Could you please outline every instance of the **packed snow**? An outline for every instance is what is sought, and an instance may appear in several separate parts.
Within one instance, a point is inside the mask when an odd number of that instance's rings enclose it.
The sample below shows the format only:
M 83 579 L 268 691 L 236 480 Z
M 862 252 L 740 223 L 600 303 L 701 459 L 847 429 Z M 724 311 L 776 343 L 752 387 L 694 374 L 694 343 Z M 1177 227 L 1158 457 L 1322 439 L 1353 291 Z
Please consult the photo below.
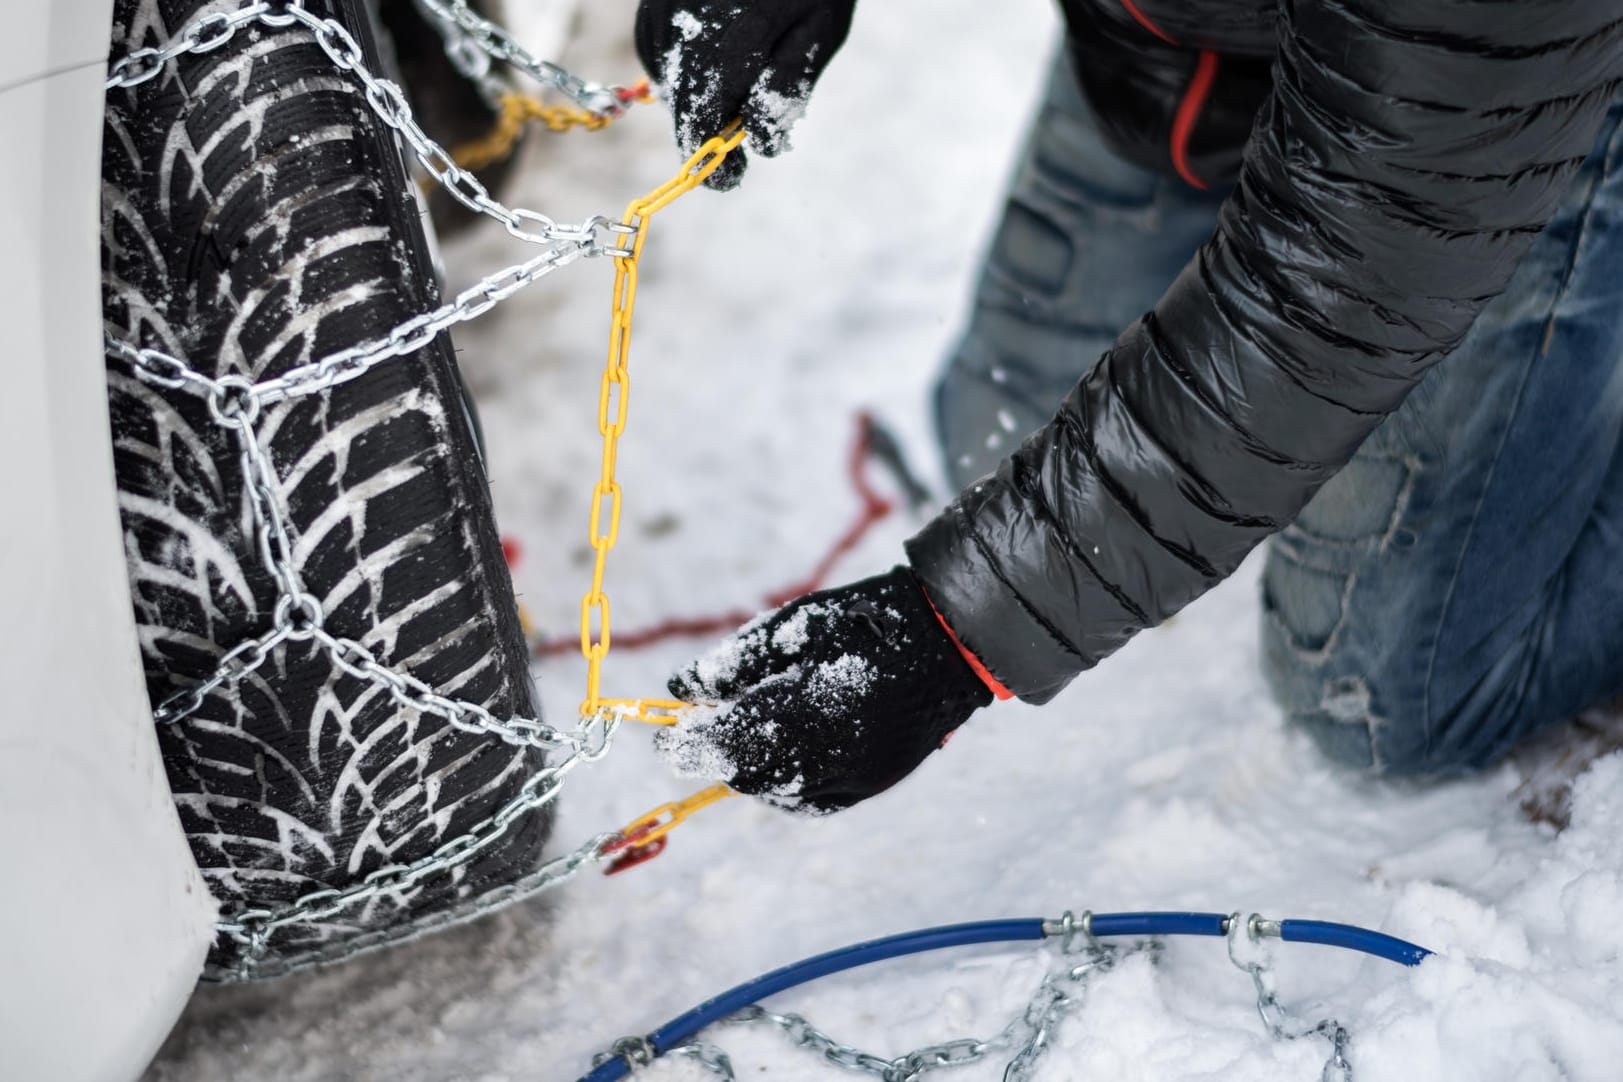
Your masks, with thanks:
M 1334 768 L 1282 724 L 1257 675 L 1256 562 L 1166 626 L 1143 636 L 1043 709 L 1001 703 L 977 716 L 910 780 L 849 812 L 812 820 L 744 799 L 725 800 L 678 829 L 661 858 L 613 879 L 593 873 L 494 917 L 333 968 L 260 986 L 203 989 L 149 1074 L 155 1080 L 571 1080 L 617 1037 L 646 1031 L 717 991 L 796 958 L 862 939 L 939 923 L 1078 910 L 1191 909 L 1345 921 L 1382 929 L 1442 952 L 1415 970 L 1311 946 L 1275 945 L 1281 999 L 1306 1021 L 1332 1016 L 1349 1028 L 1358 1080 L 1612 1082 L 1623 1062 L 1623 756 L 1552 739 L 1494 771 L 1442 783 L 1380 782 Z M 625 520 L 607 575 L 616 629 L 746 607 L 806 573 L 856 509 L 843 469 L 856 409 L 871 408 L 899 432 L 919 465 L 934 470 L 926 405 L 930 381 L 955 329 L 1056 29 L 1044 0 L 989 10 L 968 0 L 885 0 L 867 5 L 800 124 L 794 153 L 753 166 L 739 191 L 690 195 L 655 219 L 644 259 L 632 364 L 636 389 L 620 458 Z M 586 523 L 599 452 L 595 423 L 612 269 L 603 261 L 561 272 L 457 337 L 484 416 L 501 527 L 526 549 L 515 582 L 540 627 L 569 633 L 592 565 Z M 1177 940 L 1098 979 L 1040 1064 L 1036 1079 L 1312 1081 L 1326 1058 L 1324 1040 L 1271 1041 L 1257 1018 L 1251 986 L 1216 940 Z M 930 955 L 825 979 L 768 1003 L 885 1056 L 948 1037 L 992 1035 L 1026 1002 L 1052 958 L 1032 945 Z M 663 181 L 678 164 L 663 111 L 644 106 L 603 134 L 533 137 L 511 200 L 567 220 L 609 212 Z M 626 730 L 609 758 L 572 776 L 554 833 L 558 850 L 695 789 L 653 754 L 649 732 Z M 728 1050 L 741 1077 L 806 1082 L 845 1076 L 770 1032 L 724 1027 L 707 1035 Z M 564 62 L 627 83 L 636 76 L 627 3 L 590 6 Z M 713 645 L 690 639 L 608 658 L 609 695 L 660 695 L 667 675 Z M 446 246 L 453 289 L 516 254 L 494 227 Z M 889 568 L 917 521 L 897 513 L 839 567 L 844 580 Z M 565 657 L 538 668 L 549 718 L 564 721 L 581 698 L 585 663 Z M 519 32 L 553 17 L 547 5 L 509 4 Z M 680 1061 L 647 1072 L 664 1081 L 710 1077 Z M 967 1081 L 1002 1077 L 993 1061 L 949 1073 Z

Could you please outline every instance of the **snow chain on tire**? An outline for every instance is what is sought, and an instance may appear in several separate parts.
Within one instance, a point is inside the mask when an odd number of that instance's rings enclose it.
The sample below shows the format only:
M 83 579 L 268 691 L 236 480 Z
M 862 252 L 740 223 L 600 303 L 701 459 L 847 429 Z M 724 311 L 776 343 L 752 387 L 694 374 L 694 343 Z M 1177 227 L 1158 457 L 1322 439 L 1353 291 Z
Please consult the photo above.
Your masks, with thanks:
M 334 68 L 306 28 L 241 27 L 225 47 L 173 57 L 154 79 L 108 92 L 103 165 L 103 299 L 109 338 L 159 350 L 208 377 L 261 381 L 385 334 L 439 302 L 419 215 L 395 136 L 379 123 L 356 82 Z M 206 689 L 182 721 L 158 727 L 168 778 L 195 856 L 226 918 L 244 911 L 273 911 L 322 891 L 348 891 L 382 870 L 424 860 L 515 805 L 525 813 L 468 858 L 258 938 L 222 935 L 209 956 L 208 977 L 272 976 L 482 911 L 538 866 L 551 809 L 523 807 L 524 786 L 542 767 L 548 752 L 463 730 L 430 711 L 406 708 L 384 683 L 341 665 L 318 637 L 277 638 L 234 678 Z M 481 461 L 447 336 L 318 395 L 287 397 L 260 410 L 253 423 L 286 524 L 289 553 L 330 637 L 363 645 L 381 668 L 500 718 L 537 717 L 537 703 Z M 125 550 L 149 693 L 155 707 L 203 685 L 233 650 L 273 628 L 284 592 L 267 563 L 249 458 L 203 396 L 163 393 L 114 350 L 108 364 L 111 425 Z M 117 0 L 111 50 L 115 57 L 163 45 L 197 17 L 237 6 L 199 0 Z M 307 0 L 310 12 L 339 19 L 377 62 L 360 0 Z

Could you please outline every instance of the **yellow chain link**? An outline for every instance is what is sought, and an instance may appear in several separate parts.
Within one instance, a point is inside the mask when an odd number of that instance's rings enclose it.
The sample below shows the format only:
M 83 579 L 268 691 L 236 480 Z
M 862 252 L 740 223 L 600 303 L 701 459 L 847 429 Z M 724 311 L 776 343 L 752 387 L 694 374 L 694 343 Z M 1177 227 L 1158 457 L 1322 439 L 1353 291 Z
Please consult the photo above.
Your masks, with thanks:
M 736 795 L 726 784 L 715 784 L 681 800 L 665 803 L 636 818 L 620 831 L 620 837 L 639 848 L 649 846 L 664 836 L 694 813 L 722 799 Z
M 528 95 L 510 93 L 502 96 L 496 122 L 490 131 L 483 136 L 452 148 L 451 156 L 458 165 L 468 170 L 479 170 L 506 159 L 513 153 L 527 123 L 535 120 L 552 132 L 566 132 L 576 128 L 597 131 L 609 125 L 613 118 L 570 105 L 551 105 Z M 626 99 L 627 103 L 648 100 L 650 91 L 645 81 Z
M 744 130 L 736 123 L 703 145 L 670 181 L 627 206 L 621 223 L 636 229 L 628 255 L 616 256 L 609 352 L 598 402 L 598 427 L 603 440 L 600 477 L 593 489 L 589 538 L 595 557 L 591 587 L 582 598 L 580 622 L 581 650 L 588 663 L 587 694 L 579 710 L 588 719 L 608 710 L 624 719 L 664 725 L 675 724 L 675 713 L 686 704 L 673 700 L 604 698 L 601 694 L 601 666 L 610 648 L 610 603 L 603 586 L 607 557 L 618 538 L 623 493 L 616 479 L 618 440 L 624 431 L 628 413 L 630 384 L 628 363 L 640 257 L 653 215 L 703 182 L 744 139 Z M 603 522 L 605 500 L 609 503 L 607 531 Z

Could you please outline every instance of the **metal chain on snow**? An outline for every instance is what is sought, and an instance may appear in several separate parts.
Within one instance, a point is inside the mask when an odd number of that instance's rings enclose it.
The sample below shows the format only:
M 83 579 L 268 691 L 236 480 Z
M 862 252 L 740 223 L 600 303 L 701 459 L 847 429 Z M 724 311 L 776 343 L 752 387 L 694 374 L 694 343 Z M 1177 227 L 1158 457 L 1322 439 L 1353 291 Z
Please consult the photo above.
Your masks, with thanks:
M 1251 976 L 1257 997 L 1256 1008 L 1261 1019 L 1271 1036 L 1277 1040 L 1293 1040 L 1312 1035 L 1322 1036 L 1331 1043 L 1331 1053 L 1321 1072 L 1321 1082 L 1352 1082 L 1353 1072 L 1348 1055 L 1351 1035 L 1337 1020 L 1327 1018 L 1312 1024 L 1297 1021 L 1278 999 L 1272 973 L 1261 943 L 1264 937 L 1280 938 L 1279 922 L 1267 920 L 1256 913 L 1244 919 L 1236 912 L 1229 916 L 1227 929 L 1228 955 L 1234 965 Z
M 1033 996 L 999 1034 L 989 1039 L 959 1038 L 925 1046 L 890 1059 L 838 1041 L 799 1014 L 774 1012 L 755 1004 L 726 1018 L 727 1023 L 760 1025 L 782 1032 L 794 1046 L 816 1054 L 831 1064 L 887 1082 L 913 1082 L 931 1071 L 980 1062 L 998 1053 L 1009 1053 L 1002 1077 L 1005 1082 L 1028 1082 L 1061 1020 L 1083 1007 L 1091 980 L 1110 971 L 1126 956 L 1160 949 L 1161 941 L 1152 939 L 1121 949 L 1100 943 L 1090 932 L 1091 911 L 1076 917 L 1068 910 L 1059 921 L 1044 923 L 1045 933 L 1061 937 L 1061 965 L 1047 973 Z M 1352 1066 L 1347 1056 L 1350 1039 L 1347 1029 L 1332 1019 L 1309 1025 L 1296 1023 L 1274 993 L 1271 972 L 1260 958 L 1260 938 L 1278 934 L 1278 923 L 1253 914 L 1248 920 L 1235 913 L 1226 921 L 1230 960 L 1252 977 L 1257 993 L 1257 1009 L 1270 1036 L 1277 1040 L 1293 1040 L 1317 1033 L 1331 1042 L 1332 1052 L 1321 1073 L 1321 1082 L 1353 1082 Z M 672 1049 L 670 1054 L 687 1057 L 721 1079 L 738 1082 L 729 1056 L 716 1045 L 694 1040 Z M 654 1051 L 642 1037 L 624 1038 L 594 1062 L 621 1057 L 633 1068 L 652 1062 Z M 1245 959 L 1235 952 L 1243 940 Z
M 924 1046 L 894 1058 L 886 1058 L 835 1040 L 797 1013 L 778 1014 L 756 1005 L 737 1013 L 728 1021 L 744 1024 L 760 1024 L 780 1031 L 797 1047 L 819 1054 L 824 1060 L 848 1070 L 865 1073 L 886 1082 L 912 1082 L 931 1071 L 977 1063 L 993 1055 L 1012 1052 L 1005 1067 L 1004 1082 L 1027 1082 L 1060 1020 L 1083 1004 L 1090 979 L 1111 969 L 1120 955 L 1110 948 L 1095 945 L 1081 962 L 1070 961 L 1045 977 L 1025 1007 L 995 1036 L 988 1039 L 960 1038 Z
M 1136 944 L 1124 950 L 1102 944 L 1087 931 L 1089 913 L 1077 918 L 1067 911 L 1052 933 L 1061 937 L 1061 964 L 1046 974 L 1034 994 L 998 1034 L 988 1039 L 960 1038 L 932 1044 L 889 1058 L 840 1042 L 797 1013 L 776 1013 L 756 1004 L 729 1016 L 728 1023 L 758 1025 L 780 1031 L 796 1047 L 812 1052 L 833 1065 L 888 1082 L 913 1082 L 932 1071 L 978 1063 L 998 1053 L 1008 1054 L 1003 1082 L 1027 1082 L 1046 1049 L 1059 1022 L 1084 1004 L 1091 979 L 1111 970 L 1123 958 L 1149 948 L 1150 944 Z M 729 1057 L 717 1046 L 694 1040 L 672 1050 L 671 1054 L 686 1056 L 728 1082 L 738 1082 Z M 640 1049 L 623 1046 L 618 1042 L 608 1058 L 621 1057 L 631 1064 L 638 1062 Z
M 709 1072 L 730 1082 L 737 1082 L 737 1078 L 728 1055 L 718 1047 L 703 1041 L 693 1040 L 672 1049 L 669 1056 L 690 1059 Z
M 681 704 L 599 698 L 599 667 L 608 647 L 607 600 L 602 592 L 604 559 L 617 533 L 621 498 L 614 477 L 614 448 L 626 422 L 627 354 L 636 269 L 649 216 L 701 182 L 742 136 L 712 139 L 673 179 L 629 207 L 623 222 L 597 215 L 578 225 L 563 225 L 535 211 L 505 207 L 418 126 L 399 87 L 367 70 L 360 44 L 339 22 L 310 13 L 300 0 L 260 1 L 198 18 L 162 47 L 137 49 L 109 66 L 106 89 L 131 88 L 158 77 L 176 57 L 218 50 L 251 23 L 272 29 L 303 25 L 336 67 L 353 75 L 376 116 L 400 137 L 430 177 L 466 206 L 499 222 L 515 238 L 547 247 L 541 254 L 493 273 L 437 309 L 406 320 L 380 339 L 345 349 L 256 383 L 238 375 L 209 376 L 166 352 L 107 337 L 105 350 L 149 386 L 202 398 L 214 423 L 229 434 L 236 445 L 259 559 L 277 587 L 270 628 L 228 649 L 209 676 L 158 706 L 154 718 L 161 724 L 184 724 L 213 692 L 253 673 L 282 644 L 305 642 L 325 652 L 336 668 L 383 691 L 401 706 L 441 720 L 456 729 L 518 745 L 565 753 L 526 779 L 518 794 L 490 817 L 416 861 L 379 867 L 351 888 L 315 890 L 278 909 L 245 908 L 220 921 L 217 929 L 239 945 L 238 973 L 250 974 L 278 928 L 324 920 L 379 896 L 395 894 L 466 863 L 503 836 L 516 821 L 555 800 L 571 770 L 604 757 L 620 722 Z M 525 287 L 570 262 L 609 255 L 617 262 L 611 353 L 598 411 L 605 444 L 603 473 L 593 497 L 593 544 L 599 556 L 582 615 L 583 648 L 591 667 L 587 703 L 574 730 L 562 730 L 528 717 L 498 718 L 482 705 L 441 695 L 422 680 L 386 666 L 366 644 L 329 632 L 320 600 L 305 590 L 275 469 L 255 426 L 267 406 L 328 391 L 426 345 L 449 327 L 476 318 Z M 467 11 L 465 4 L 421 0 L 430 11 L 455 20 L 485 52 L 549 76 L 564 93 L 599 106 L 617 90 L 586 83 L 516 48 L 505 31 Z M 524 877 L 524 893 L 544 890 L 624 848 L 623 831 L 600 834 Z M 602 640 L 588 641 L 593 598 L 602 617 Z M 600 534 L 602 500 L 612 497 L 610 532 Z M 618 407 L 608 420 L 612 386 L 619 387 Z

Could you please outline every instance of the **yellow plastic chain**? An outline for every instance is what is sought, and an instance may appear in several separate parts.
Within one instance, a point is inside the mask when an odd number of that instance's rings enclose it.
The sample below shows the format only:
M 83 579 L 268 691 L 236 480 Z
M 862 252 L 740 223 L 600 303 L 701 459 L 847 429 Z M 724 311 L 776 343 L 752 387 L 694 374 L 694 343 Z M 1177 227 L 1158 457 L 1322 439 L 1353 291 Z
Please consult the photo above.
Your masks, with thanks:
M 512 155 L 528 121 L 539 122 L 552 132 L 564 132 L 579 128 L 589 131 L 600 130 L 612 122 L 613 117 L 588 111 L 577 106 L 548 104 L 528 95 L 509 93 L 501 97 L 497 119 L 491 130 L 483 136 L 452 148 L 451 156 L 458 165 L 468 170 L 481 170 Z M 650 92 L 646 81 L 626 98 L 627 102 L 648 100 Z
M 638 263 L 653 215 L 702 183 L 745 138 L 743 128 L 736 123 L 704 144 L 670 181 L 627 206 L 622 222 L 637 229 L 628 254 L 615 257 L 610 345 L 599 394 L 598 426 L 603 442 L 600 477 L 593 490 L 589 537 L 595 556 L 591 587 L 582 598 L 580 623 L 581 649 L 588 664 L 587 695 L 580 708 L 583 718 L 610 711 L 623 719 L 663 725 L 673 725 L 683 702 L 661 699 L 620 699 L 601 696 L 601 669 L 611 643 L 609 600 L 603 588 L 607 556 L 616 543 L 621 519 L 622 489 L 616 479 L 618 440 L 625 430 L 629 401 L 629 352 L 638 278 Z M 733 793 L 720 784 L 637 818 L 622 833 L 629 836 L 640 828 L 649 828 L 638 838 L 641 844 L 657 839 L 698 809 Z M 604 500 L 608 500 L 608 525 L 604 532 Z M 594 613 L 598 629 L 594 635 Z

